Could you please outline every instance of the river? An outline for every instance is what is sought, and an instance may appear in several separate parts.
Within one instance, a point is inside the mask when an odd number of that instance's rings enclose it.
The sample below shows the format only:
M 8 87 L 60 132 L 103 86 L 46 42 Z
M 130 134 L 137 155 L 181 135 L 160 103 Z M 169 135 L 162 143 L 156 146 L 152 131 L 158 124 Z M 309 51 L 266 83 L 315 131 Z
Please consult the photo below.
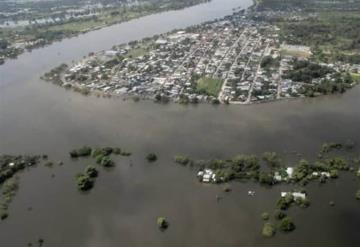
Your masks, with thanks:
M 323 185 L 311 184 L 308 189 L 311 206 L 307 209 L 291 208 L 289 212 L 298 227 L 292 234 L 278 233 L 273 239 L 264 239 L 261 235 L 262 221 L 260 216 L 263 211 L 272 212 L 281 190 L 289 190 L 291 186 L 276 186 L 270 189 L 251 183 L 231 183 L 232 192 L 224 194 L 222 186 L 200 184 L 195 177 L 195 171 L 173 164 L 173 155 L 181 153 L 197 158 L 227 158 L 239 153 L 260 153 L 271 150 L 281 153 L 296 150 L 308 158 L 315 157 L 320 145 L 326 141 L 343 141 L 349 138 L 360 143 L 360 96 L 360 88 L 356 87 L 342 95 L 243 106 L 209 105 L 186 106 L 174 104 L 161 105 L 150 102 L 135 102 L 84 96 L 39 80 L 39 76 L 56 65 L 78 59 L 90 52 L 106 49 L 116 44 L 195 24 L 231 13 L 234 7 L 248 7 L 252 2 L 245 0 L 213 0 L 212 2 L 181 10 L 152 15 L 78 36 L 22 55 L 16 60 L 7 61 L 0 69 L 0 152 L 12 154 L 29 153 L 38 154 L 47 153 L 53 161 L 62 160 L 64 165 L 51 168 L 39 167 L 20 173 L 20 189 L 10 207 L 9 218 L 0 223 L 1 247 L 21 247 L 40 238 L 45 240 L 44 246 L 58 247 L 84 246 L 88 247 L 127 246 L 146 246 L 150 247 L 167 246 L 230 246 L 311 246 L 356 246 L 360 241 L 360 235 L 355 232 L 360 223 L 359 203 L 353 197 L 360 184 L 353 176 L 341 174 L 339 179 Z M 77 191 L 74 176 L 93 161 L 89 160 L 71 161 L 68 157 L 68 150 L 85 144 L 92 146 L 119 146 L 134 153 L 130 158 L 117 158 L 117 167 L 109 171 L 101 170 L 93 190 L 84 195 Z M 158 230 L 155 219 L 159 216 L 166 216 L 171 224 L 165 233 Z M 150 165 L 144 158 L 148 152 L 158 153 L 160 160 Z M 249 197 L 246 192 L 251 189 L 256 191 L 255 197 Z M 291 162 L 296 159 L 288 154 L 285 159 Z M 330 199 L 337 204 L 333 207 L 328 206 Z M 224 198 L 217 203 L 216 195 L 220 195 Z M 354 152 L 360 154 L 358 146 Z

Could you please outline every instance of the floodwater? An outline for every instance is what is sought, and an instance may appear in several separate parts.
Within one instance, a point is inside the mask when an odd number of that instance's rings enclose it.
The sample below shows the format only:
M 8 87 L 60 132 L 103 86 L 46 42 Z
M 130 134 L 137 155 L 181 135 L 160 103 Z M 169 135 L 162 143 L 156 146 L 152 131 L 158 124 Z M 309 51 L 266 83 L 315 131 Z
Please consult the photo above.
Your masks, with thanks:
M 8 220 L 0 222 L 1 247 L 21 247 L 40 238 L 45 240 L 44 246 L 59 247 L 84 246 L 88 247 L 127 246 L 146 246 L 150 247 L 167 246 L 230 246 L 359 246 L 360 236 L 356 231 L 360 225 L 360 206 L 354 195 L 360 184 L 353 176 L 341 174 L 339 179 L 323 185 L 311 184 L 307 189 L 312 205 L 307 209 L 292 208 L 289 212 L 298 227 L 292 234 L 278 233 L 273 239 L 264 239 L 261 235 L 262 221 L 260 216 L 263 211 L 272 212 L 281 191 L 294 188 L 290 186 L 276 186 L 270 189 L 251 183 L 231 183 L 231 193 L 223 193 L 223 186 L 201 184 L 197 182 L 194 170 L 176 165 L 171 161 L 175 154 L 185 154 L 198 159 L 230 157 L 239 153 L 252 153 L 259 154 L 265 151 L 287 152 L 296 150 L 310 159 L 315 157 L 320 145 L 325 141 L 344 141 L 349 138 L 360 143 L 360 87 L 356 87 L 343 95 L 243 106 L 215 106 L 209 105 L 185 106 L 174 104 L 161 105 L 150 102 L 135 102 L 84 96 L 41 81 L 38 76 L 60 63 L 76 60 L 90 52 L 109 48 L 113 45 L 182 27 L 230 14 L 235 6 L 248 7 L 252 1 L 240 0 L 216 0 L 210 3 L 181 10 L 157 14 L 82 35 L 24 54 L 0 67 L 0 152 L 12 154 L 28 153 L 33 154 L 49 153 L 50 159 L 65 161 L 63 166 L 33 168 L 20 174 L 20 188 L 10 208 Z M 87 144 L 91 146 L 119 146 L 134 153 L 131 157 L 116 158 L 117 166 L 111 170 L 101 170 L 93 190 L 86 194 L 78 193 L 75 182 L 75 174 L 82 171 L 85 166 L 94 163 L 91 159 L 72 161 L 68 158 L 68 150 Z M 163 233 L 157 229 L 156 220 L 160 216 L 166 216 L 170 223 L 169 229 Z M 148 152 L 158 153 L 159 161 L 149 164 L 144 158 Z M 256 195 L 252 197 L 247 196 L 247 190 L 256 190 Z M 287 155 L 286 160 L 294 161 L 295 157 Z M 337 204 L 333 207 L 328 206 L 331 200 Z M 351 155 L 360 154 L 358 147 Z M 216 200 L 217 195 L 222 197 L 221 201 Z

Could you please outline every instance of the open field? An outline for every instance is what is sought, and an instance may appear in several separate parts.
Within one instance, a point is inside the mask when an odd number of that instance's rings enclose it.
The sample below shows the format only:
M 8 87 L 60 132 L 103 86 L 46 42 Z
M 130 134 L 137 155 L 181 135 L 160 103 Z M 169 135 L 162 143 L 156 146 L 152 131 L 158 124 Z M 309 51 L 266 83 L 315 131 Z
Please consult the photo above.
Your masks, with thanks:
M 206 77 L 202 77 L 204 78 L 200 78 L 197 83 L 197 91 L 205 92 L 208 94 L 216 97 L 219 93 L 220 92 L 223 81 L 219 79 L 217 79 Z

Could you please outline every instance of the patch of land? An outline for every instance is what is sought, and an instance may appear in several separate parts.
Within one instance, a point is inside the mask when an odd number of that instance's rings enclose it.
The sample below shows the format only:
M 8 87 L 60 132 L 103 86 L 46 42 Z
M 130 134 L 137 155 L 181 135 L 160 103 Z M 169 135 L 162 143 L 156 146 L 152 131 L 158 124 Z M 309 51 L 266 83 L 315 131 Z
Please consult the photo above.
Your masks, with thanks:
M 81 92 L 107 96 L 120 96 L 155 100 L 157 102 L 197 103 L 202 102 L 240 104 L 246 104 L 301 97 L 312 97 L 327 94 L 343 93 L 357 84 L 352 75 L 360 72 L 360 65 L 342 60 L 319 60 L 317 48 L 308 43 L 306 36 L 292 43 L 291 38 L 295 37 L 290 31 L 284 36 L 287 23 L 297 22 L 297 24 L 311 21 L 316 15 L 312 13 L 275 11 L 241 10 L 221 19 L 147 38 L 115 46 L 108 50 L 90 54 L 82 60 L 69 66 L 55 69 L 44 75 L 43 79 Z

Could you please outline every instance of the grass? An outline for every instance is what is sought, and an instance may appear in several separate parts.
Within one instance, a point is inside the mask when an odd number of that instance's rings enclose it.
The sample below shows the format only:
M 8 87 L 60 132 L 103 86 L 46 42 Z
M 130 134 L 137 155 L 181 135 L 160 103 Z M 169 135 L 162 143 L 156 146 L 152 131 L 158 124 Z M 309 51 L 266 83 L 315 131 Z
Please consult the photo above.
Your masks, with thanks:
M 351 73 L 351 76 L 353 80 L 357 83 L 360 83 L 360 74 L 356 73 Z
M 300 58 L 309 58 L 311 55 L 311 53 L 300 51 L 288 49 L 281 49 L 280 53 L 281 53 L 282 56 L 291 55 L 289 56 L 294 56 Z
M 153 44 L 153 41 L 148 41 L 150 42 L 144 42 L 140 44 L 134 48 L 129 51 L 126 55 L 126 57 L 133 58 L 141 56 L 143 56 L 148 53 L 150 49 Z
M 200 78 L 197 82 L 197 88 L 196 86 L 197 91 L 204 93 L 205 93 L 212 96 L 217 97 L 221 89 L 221 88 L 223 81 L 219 79 L 217 79 L 206 77 L 202 77 L 204 78 Z

